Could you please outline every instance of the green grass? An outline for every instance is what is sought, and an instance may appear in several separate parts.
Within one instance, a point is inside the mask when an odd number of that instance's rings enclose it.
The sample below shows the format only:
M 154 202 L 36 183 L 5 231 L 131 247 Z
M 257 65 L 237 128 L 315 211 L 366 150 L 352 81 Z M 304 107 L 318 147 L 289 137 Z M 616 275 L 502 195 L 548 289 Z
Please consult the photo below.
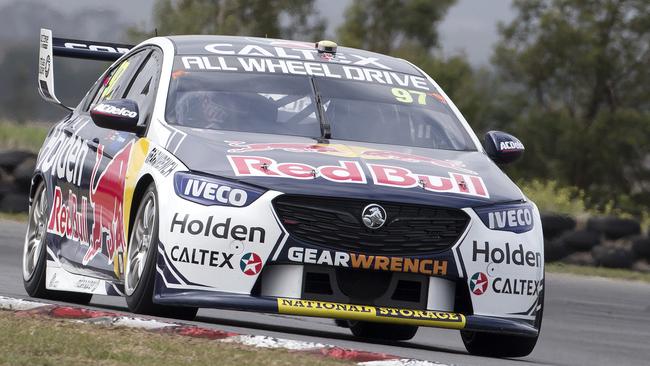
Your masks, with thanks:
M 541 212 L 549 212 L 577 216 L 587 213 L 584 192 L 574 187 L 567 187 L 560 185 L 557 181 L 549 180 L 544 181 L 535 179 L 531 181 L 519 181 L 518 185 L 527 196 L 537 205 Z
M 25 213 L 16 213 L 0 212 L 0 219 L 2 220 L 6 220 L 22 222 L 26 222 L 28 219 L 28 213 L 24 212 Z
M 50 126 L 46 124 L 34 123 L 26 123 L 22 124 L 6 121 L 0 121 L 0 150 L 13 149 L 21 149 L 38 152 L 46 136 Z
M 547 263 L 545 266 L 547 272 L 556 273 L 563 273 L 587 276 L 593 276 L 616 279 L 640 281 L 650 283 L 650 273 L 646 273 L 623 269 L 616 269 L 600 267 L 582 266 L 558 263 Z
M 262 365 L 268 366 L 289 365 L 331 366 L 336 365 L 351 365 L 351 363 L 325 358 L 320 356 L 295 353 L 279 349 L 265 349 L 169 334 L 160 334 L 126 328 L 113 328 L 41 317 L 17 316 L 13 312 L 0 311 L 0 365 L 136 365 L 140 366 L 185 365 L 214 365 L 229 366 Z

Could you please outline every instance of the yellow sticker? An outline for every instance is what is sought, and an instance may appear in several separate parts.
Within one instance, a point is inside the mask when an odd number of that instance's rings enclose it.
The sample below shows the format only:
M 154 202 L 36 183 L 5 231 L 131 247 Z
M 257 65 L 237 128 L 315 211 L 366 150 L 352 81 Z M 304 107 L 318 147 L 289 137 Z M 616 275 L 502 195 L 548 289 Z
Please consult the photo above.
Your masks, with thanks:
M 309 300 L 278 298 L 278 311 L 283 314 L 336 318 L 367 321 L 437 327 L 452 329 L 463 329 L 466 323 L 466 319 L 464 315 L 452 312 L 425 310 L 419 310 L 403 309 L 347 304 Z
M 412 104 L 427 105 L 428 101 L 427 96 L 431 96 L 436 101 L 442 104 L 447 104 L 446 100 L 440 93 L 434 92 L 426 93 L 422 91 L 405 89 L 399 88 L 392 88 L 391 91 L 396 100 L 403 103 L 408 104 Z
M 427 93 L 420 91 L 403 89 L 401 88 L 392 88 L 391 90 L 397 101 L 404 103 L 411 104 L 416 103 L 420 105 L 427 105 Z
M 374 317 L 375 308 L 371 306 L 344 304 L 309 300 L 291 299 L 278 298 L 278 307 L 280 313 L 289 313 L 297 315 L 332 317 L 345 317 L 352 314 L 363 319 Z
M 115 71 L 110 77 L 108 83 L 102 92 L 101 97 L 102 100 L 108 100 L 112 99 L 115 86 L 120 78 L 128 67 L 130 62 L 129 60 L 124 60 L 118 67 Z
M 122 261 L 114 260 L 114 272 L 118 278 L 125 273 L 125 268 L 119 268 L 123 267 L 127 260 L 128 243 L 130 239 L 129 228 L 131 210 L 134 193 L 139 176 L 147 154 L 148 154 L 150 142 L 147 138 L 140 138 L 133 144 L 125 177 L 125 187 L 123 201 L 123 218 L 126 247 L 122 254 L 123 256 Z

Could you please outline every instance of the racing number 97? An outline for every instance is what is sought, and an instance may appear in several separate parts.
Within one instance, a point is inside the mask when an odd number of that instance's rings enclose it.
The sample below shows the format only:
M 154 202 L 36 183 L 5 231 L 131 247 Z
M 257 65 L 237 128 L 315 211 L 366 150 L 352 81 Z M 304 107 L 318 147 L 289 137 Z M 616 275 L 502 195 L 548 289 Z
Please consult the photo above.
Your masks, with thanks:
M 415 102 L 414 96 L 417 97 L 417 103 L 421 105 L 426 105 L 426 98 L 427 94 L 424 92 L 414 90 L 410 90 L 399 88 L 392 88 L 392 94 L 395 96 L 396 100 L 405 103 L 411 104 Z

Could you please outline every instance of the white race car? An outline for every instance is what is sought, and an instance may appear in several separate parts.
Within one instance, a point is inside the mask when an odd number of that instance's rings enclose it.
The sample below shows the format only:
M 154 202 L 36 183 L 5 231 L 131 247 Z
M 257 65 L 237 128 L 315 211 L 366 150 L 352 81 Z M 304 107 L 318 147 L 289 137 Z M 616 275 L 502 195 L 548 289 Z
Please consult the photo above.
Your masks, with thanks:
M 544 286 L 543 236 L 538 210 L 497 166 L 517 160 L 525 148 L 515 137 L 502 132 L 487 132 L 483 146 L 455 106 L 436 83 L 418 67 L 402 59 L 336 45 L 329 41 L 313 43 L 245 37 L 205 36 L 154 37 L 136 46 L 53 38 L 50 30 L 40 31 L 39 89 L 44 99 L 62 105 L 54 91 L 53 57 L 62 56 L 115 61 L 69 114 L 52 128 L 39 154 L 30 195 L 31 209 L 24 250 L 23 271 L 25 288 L 30 296 L 87 303 L 93 294 L 124 296 L 132 312 L 190 319 L 203 307 L 333 318 L 359 336 L 404 340 L 412 338 L 419 326 L 459 329 L 469 353 L 499 356 L 525 356 L 533 350 L 541 327 Z

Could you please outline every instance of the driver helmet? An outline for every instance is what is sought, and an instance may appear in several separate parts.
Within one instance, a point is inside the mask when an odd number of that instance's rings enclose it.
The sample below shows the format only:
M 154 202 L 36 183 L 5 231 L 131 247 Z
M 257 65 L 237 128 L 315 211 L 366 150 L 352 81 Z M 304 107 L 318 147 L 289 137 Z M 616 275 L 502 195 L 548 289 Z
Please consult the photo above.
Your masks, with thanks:
M 228 101 L 217 93 L 206 91 L 194 91 L 183 94 L 179 100 L 176 107 L 176 119 L 178 124 L 189 127 L 208 128 L 223 128 L 226 123 L 230 120 L 231 114 L 227 105 Z

